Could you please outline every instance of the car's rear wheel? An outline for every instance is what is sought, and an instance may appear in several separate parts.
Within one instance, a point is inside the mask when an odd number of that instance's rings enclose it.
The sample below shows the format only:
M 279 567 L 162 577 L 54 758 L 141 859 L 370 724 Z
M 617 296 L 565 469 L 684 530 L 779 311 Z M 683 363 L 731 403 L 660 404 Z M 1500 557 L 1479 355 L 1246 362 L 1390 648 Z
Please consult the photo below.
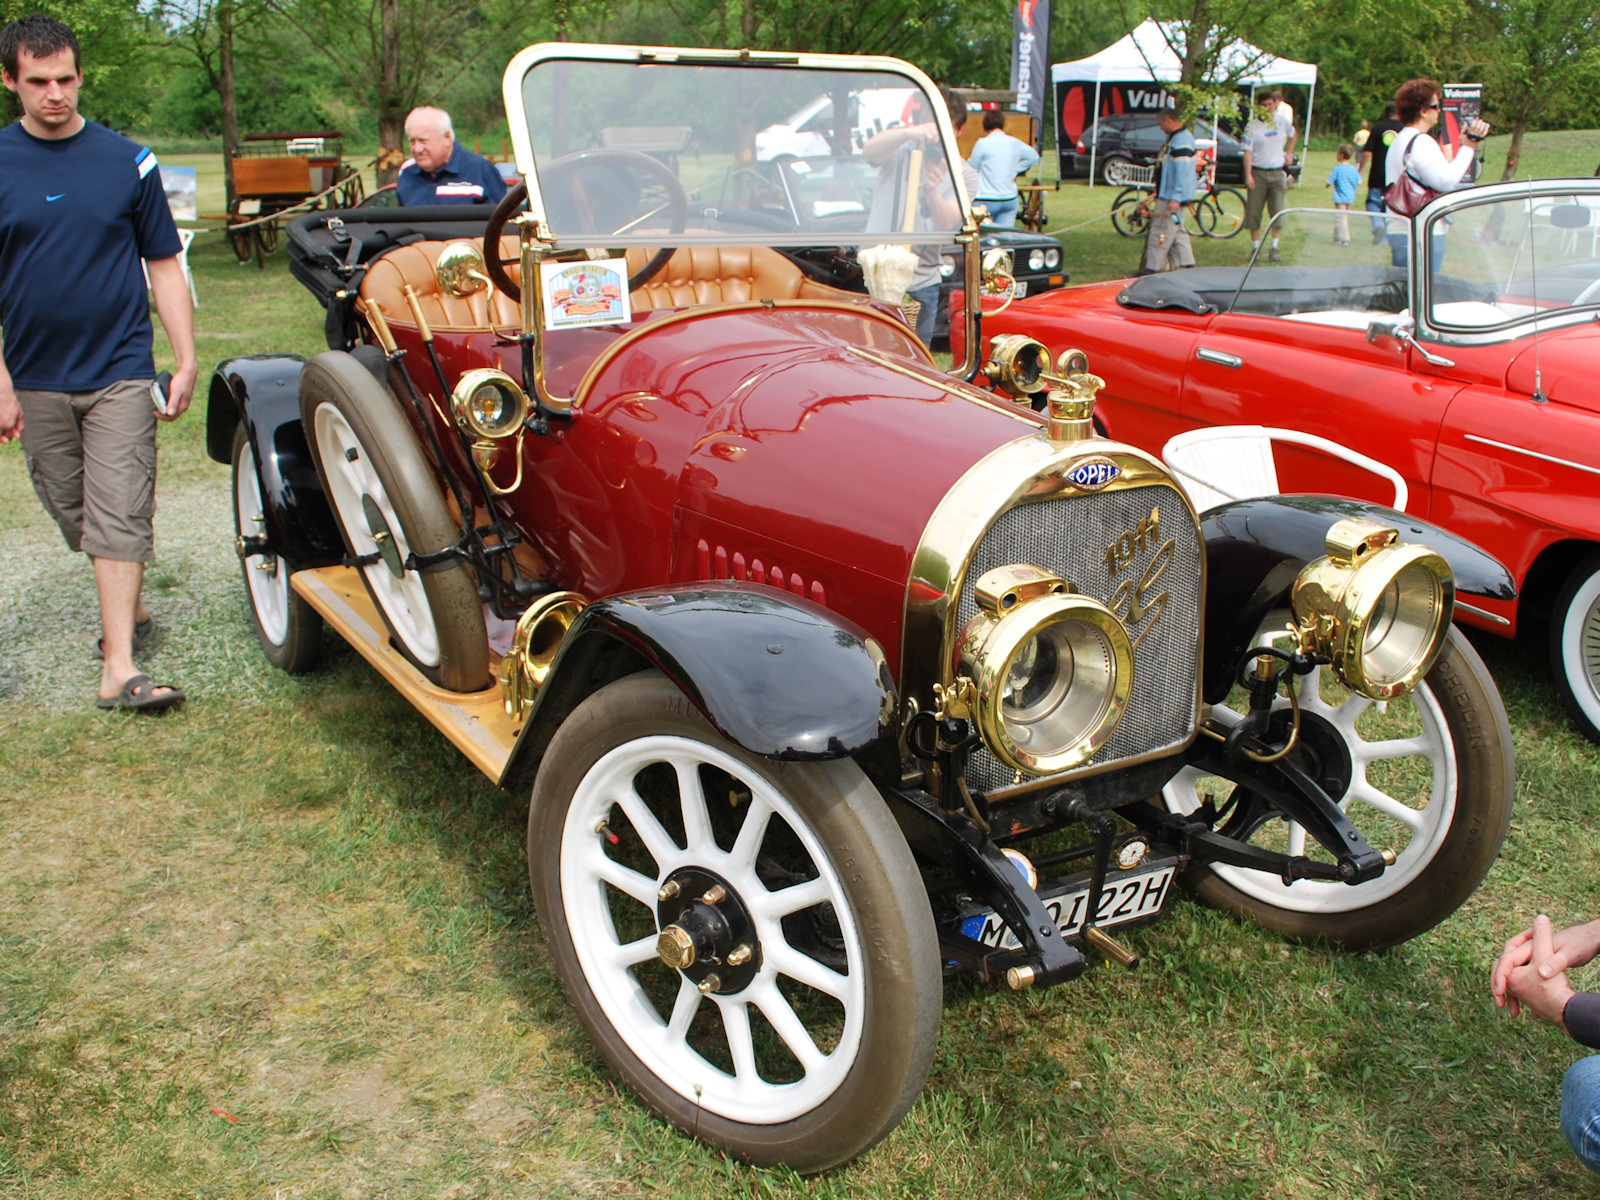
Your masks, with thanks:
M 1451 915 L 1471 894 L 1494 861 L 1509 824 L 1515 782 L 1510 736 L 1502 700 L 1480 658 L 1461 634 L 1453 629 L 1435 666 L 1411 695 L 1379 704 L 1342 687 L 1322 668 L 1298 681 L 1302 730 L 1293 760 L 1329 791 L 1374 848 L 1395 850 L 1397 860 L 1377 878 L 1357 885 L 1302 879 L 1289 884 L 1265 872 L 1225 865 L 1194 866 L 1186 879 L 1202 899 L 1293 937 L 1335 942 L 1352 949 L 1382 948 L 1413 938 Z M 1332 858 L 1298 824 L 1272 818 L 1253 830 L 1221 828 L 1269 850 L 1331 862 Z M 1177 775 L 1162 792 L 1168 811 L 1191 813 L 1207 797 L 1226 804 L 1235 784 L 1190 768 Z M 1212 711 L 1230 724 L 1241 718 L 1233 699 Z
M 1102 168 L 1102 176 L 1105 182 L 1113 186 L 1124 186 L 1132 182 L 1131 170 L 1133 163 L 1127 156 L 1116 154 L 1107 157 L 1104 161 Z
M 412 555 L 431 554 L 455 545 L 460 534 L 426 460 L 392 393 L 350 354 L 330 350 L 309 362 L 300 377 L 301 414 L 350 555 L 366 561 L 358 570 L 398 648 L 429 680 L 450 691 L 479 691 L 489 685 L 487 633 L 480 600 L 470 569 L 462 562 L 442 562 L 420 571 Z
M 302 673 L 312 668 L 320 653 L 322 622 L 320 615 L 290 587 L 291 565 L 279 555 L 266 551 L 250 553 L 249 539 L 261 539 L 265 532 L 265 506 L 254 452 L 242 423 L 236 430 L 232 452 L 235 531 L 253 625 L 268 662 L 289 673 Z
M 1148 228 L 1149 219 L 1147 213 L 1139 211 L 1141 205 L 1152 200 L 1152 193 L 1138 188 L 1125 188 L 1113 201 L 1111 219 L 1113 226 L 1122 236 L 1131 238 L 1144 236 Z
M 1572 571 L 1558 596 L 1550 628 L 1550 658 L 1559 693 L 1574 722 L 1589 740 L 1600 742 L 1600 554 L 1592 554 Z
M 580 1019 L 606 1059 L 650 1109 L 687 1132 L 746 1160 L 814 1172 L 842 1163 L 874 1144 L 898 1123 L 922 1087 L 936 1043 L 943 994 L 938 943 L 927 896 L 908 847 L 881 797 L 852 760 L 785 764 L 748 753 L 719 735 L 668 680 L 652 671 L 613 683 L 584 701 L 561 726 L 545 754 L 529 812 L 528 853 L 533 892 L 555 968 Z

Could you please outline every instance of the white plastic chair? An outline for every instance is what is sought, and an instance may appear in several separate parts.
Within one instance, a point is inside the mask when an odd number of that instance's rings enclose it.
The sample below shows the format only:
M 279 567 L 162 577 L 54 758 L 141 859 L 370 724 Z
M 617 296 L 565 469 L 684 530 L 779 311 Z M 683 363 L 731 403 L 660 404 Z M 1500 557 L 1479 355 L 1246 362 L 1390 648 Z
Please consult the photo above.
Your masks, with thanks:
M 192 273 L 187 260 L 188 251 L 197 234 L 196 230 L 178 229 L 177 232 L 180 239 L 181 249 L 177 257 L 190 293 L 194 308 L 198 308 L 198 298 Z M 148 288 L 150 283 L 148 267 L 144 260 L 140 260 Z
M 1404 512 L 1408 501 L 1408 486 L 1399 473 L 1387 465 L 1325 438 L 1293 430 L 1255 425 L 1236 425 L 1203 428 L 1176 435 L 1165 444 L 1161 455 L 1200 512 L 1234 500 L 1276 495 L 1280 492 L 1271 444 L 1276 441 L 1306 446 L 1365 469 L 1389 481 L 1394 486 L 1393 508 Z

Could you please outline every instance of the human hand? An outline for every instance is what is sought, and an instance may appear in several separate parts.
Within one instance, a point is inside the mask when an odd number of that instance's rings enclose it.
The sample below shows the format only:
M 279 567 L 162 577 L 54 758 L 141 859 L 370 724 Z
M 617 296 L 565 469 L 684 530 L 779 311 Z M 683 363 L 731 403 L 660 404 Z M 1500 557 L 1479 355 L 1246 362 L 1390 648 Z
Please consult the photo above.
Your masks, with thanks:
M 1252 170 L 1245 170 L 1244 182 L 1247 190 L 1253 190 L 1255 184 Z
M 1524 1007 L 1534 1015 L 1556 1025 L 1565 1032 L 1564 1009 L 1574 994 L 1563 971 L 1548 974 L 1545 969 L 1555 954 L 1553 929 L 1547 916 L 1540 913 L 1529 933 L 1528 949 L 1532 965 L 1514 966 L 1505 974 L 1504 997 L 1514 1016 Z
M 181 367 L 174 374 L 169 386 L 167 411 L 163 414 L 158 413 L 158 419 L 169 421 L 175 420 L 189 408 L 197 381 L 198 363 L 193 361 Z
M 1550 980 L 1564 973 L 1568 968 L 1585 965 L 1600 953 L 1600 921 L 1564 928 L 1552 934 L 1547 952 L 1540 956 L 1535 947 L 1536 920 L 1534 927 L 1523 931 L 1505 943 L 1503 951 L 1491 970 L 1491 993 L 1497 1006 L 1508 1007 L 1513 1017 L 1520 1012 L 1517 996 L 1510 991 L 1509 982 L 1513 971 L 1528 967 L 1540 980 Z M 1541 917 L 1545 924 L 1549 925 L 1548 919 Z
M 1470 122 L 1465 131 L 1466 134 L 1480 140 L 1489 134 L 1491 127 L 1487 122 L 1480 118 Z
M 0 444 L 8 442 L 20 436 L 23 428 L 23 416 L 21 408 L 9 383 L 0 386 Z

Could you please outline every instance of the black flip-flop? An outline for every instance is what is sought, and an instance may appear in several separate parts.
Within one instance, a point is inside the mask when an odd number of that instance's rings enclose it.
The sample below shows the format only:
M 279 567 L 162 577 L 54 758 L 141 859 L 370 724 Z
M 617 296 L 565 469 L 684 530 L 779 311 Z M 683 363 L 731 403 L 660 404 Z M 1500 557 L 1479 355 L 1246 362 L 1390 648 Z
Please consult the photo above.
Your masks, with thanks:
M 132 644 L 132 651 L 138 652 L 154 632 L 154 620 L 153 615 L 141 621 L 135 623 Z M 97 639 L 95 653 L 98 658 L 104 659 L 104 637 Z
M 156 711 L 166 709 L 182 703 L 187 698 L 181 690 L 171 688 L 159 695 L 155 694 L 158 686 L 147 675 L 137 674 L 126 681 L 117 696 L 109 698 L 96 696 L 96 707 L 105 710 Z

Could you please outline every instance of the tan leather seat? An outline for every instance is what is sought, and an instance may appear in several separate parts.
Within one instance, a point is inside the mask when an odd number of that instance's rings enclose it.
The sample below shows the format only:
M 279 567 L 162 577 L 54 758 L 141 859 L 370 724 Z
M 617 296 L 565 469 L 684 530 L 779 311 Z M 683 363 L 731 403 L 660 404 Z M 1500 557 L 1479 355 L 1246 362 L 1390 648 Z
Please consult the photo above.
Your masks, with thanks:
M 469 240 L 481 249 L 481 238 L 446 241 L 423 241 L 394 249 L 373 264 L 363 280 L 360 291 L 363 300 L 378 302 L 389 322 L 415 327 L 415 319 L 402 289 L 408 283 L 417 293 L 424 316 L 434 330 L 466 330 L 487 328 L 489 316 L 485 291 L 462 299 L 441 291 L 434 268 L 441 252 L 454 241 Z M 518 306 L 497 291 L 493 297 L 493 321 L 500 328 L 519 327 Z M 514 258 L 518 252 L 515 236 L 502 237 L 502 258 Z M 513 265 L 506 268 L 512 279 L 520 282 L 520 266 Z
M 630 295 L 634 311 L 688 307 L 754 300 L 827 300 L 866 304 L 868 297 L 811 281 L 790 259 L 767 247 L 683 247 L 646 283 Z M 388 321 L 414 328 L 416 322 L 403 290 L 407 283 L 415 290 L 425 317 L 433 329 L 457 331 L 487 328 L 490 314 L 484 291 L 461 299 L 440 290 L 434 264 L 451 241 L 422 241 L 390 251 L 369 268 L 360 289 L 363 299 L 379 303 Z M 518 306 L 497 291 L 492 298 L 494 324 L 501 329 L 519 326 Z M 641 269 L 648 257 L 643 249 L 631 249 L 626 253 L 630 274 Z M 502 258 L 513 258 L 517 251 L 515 236 L 502 238 Z M 508 274 L 520 283 L 520 266 L 508 266 Z
M 767 247 L 683 247 L 650 279 L 632 293 L 632 307 L 636 310 L 675 308 L 764 299 L 779 300 L 814 299 L 866 303 L 867 297 L 811 281 L 790 259 Z M 627 254 L 630 273 L 640 270 L 646 260 L 646 251 L 631 248 Z

